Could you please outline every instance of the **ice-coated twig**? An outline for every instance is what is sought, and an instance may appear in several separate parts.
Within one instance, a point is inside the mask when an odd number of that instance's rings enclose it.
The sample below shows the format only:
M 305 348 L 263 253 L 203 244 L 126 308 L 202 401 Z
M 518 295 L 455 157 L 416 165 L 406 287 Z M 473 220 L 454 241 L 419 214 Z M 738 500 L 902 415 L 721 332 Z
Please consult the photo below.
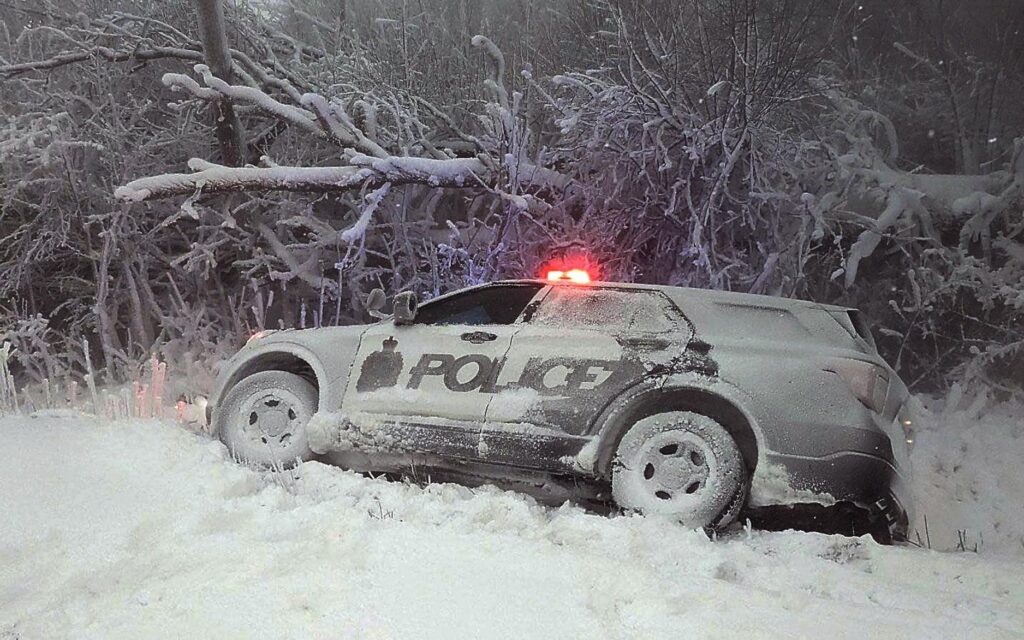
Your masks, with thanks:
M 340 233 L 339 237 L 344 242 L 351 244 L 365 236 L 370 221 L 374 213 L 381 202 L 389 192 L 391 187 L 390 183 L 385 183 L 384 185 L 370 193 L 365 198 L 365 205 L 361 214 L 356 223 L 347 229 Z
M 471 40 L 472 45 L 483 50 L 491 60 L 494 66 L 492 77 L 485 82 L 488 87 L 494 94 L 497 102 L 506 112 L 510 108 L 507 90 L 504 85 L 504 79 L 506 67 L 504 56 L 501 51 L 493 41 L 482 35 L 475 35 Z
M 201 52 L 177 47 L 154 47 L 142 46 L 136 49 L 120 50 L 104 46 L 96 46 L 87 49 L 60 53 L 45 59 L 15 64 L 0 65 L 0 77 L 11 78 L 28 72 L 50 70 L 64 66 L 96 59 L 101 59 L 111 62 L 123 62 L 131 60 L 153 60 L 165 58 L 175 58 L 200 62 L 204 59 Z

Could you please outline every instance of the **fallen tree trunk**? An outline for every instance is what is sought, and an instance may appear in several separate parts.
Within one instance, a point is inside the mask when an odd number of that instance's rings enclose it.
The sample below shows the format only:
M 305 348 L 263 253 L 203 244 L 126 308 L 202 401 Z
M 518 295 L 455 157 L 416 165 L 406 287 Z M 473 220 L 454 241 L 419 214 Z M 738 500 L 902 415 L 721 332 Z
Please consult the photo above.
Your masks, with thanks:
M 378 159 L 365 156 L 356 156 L 351 165 L 327 167 L 228 167 L 194 158 L 188 163 L 194 174 L 172 173 L 137 179 L 115 190 L 115 198 L 131 201 L 151 200 L 180 195 L 192 195 L 198 191 L 208 194 L 245 190 L 269 190 L 303 192 L 342 192 L 365 187 L 376 188 L 386 184 L 427 184 L 438 187 L 456 187 L 479 186 L 493 178 L 493 173 L 477 158 L 458 158 L 445 160 L 393 157 Z

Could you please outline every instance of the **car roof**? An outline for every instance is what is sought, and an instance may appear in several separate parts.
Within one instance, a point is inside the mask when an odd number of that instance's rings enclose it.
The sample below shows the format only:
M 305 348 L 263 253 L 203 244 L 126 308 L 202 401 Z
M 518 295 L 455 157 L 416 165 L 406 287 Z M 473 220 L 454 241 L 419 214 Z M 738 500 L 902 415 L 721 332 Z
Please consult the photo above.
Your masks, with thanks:
M 850 311 L 854 308 L 820 303 L 799 299 L 728 291 L 649 284 L 596 281 L 589 283 L 558 282 L 555 286 L 565 286 L 583 288 L 612 288 L 630 290 L 655 290 L 660 291 L 677 301 L 690 300 L 726 303 L 730 305 L 787 309 L 799 308 L 803 309 L 812 308 L 828 311 Z M 491 285 L 514 284 L 532 284 L 549 285 L 554 283 L 541 279 L 511 279 L 492 282 Z

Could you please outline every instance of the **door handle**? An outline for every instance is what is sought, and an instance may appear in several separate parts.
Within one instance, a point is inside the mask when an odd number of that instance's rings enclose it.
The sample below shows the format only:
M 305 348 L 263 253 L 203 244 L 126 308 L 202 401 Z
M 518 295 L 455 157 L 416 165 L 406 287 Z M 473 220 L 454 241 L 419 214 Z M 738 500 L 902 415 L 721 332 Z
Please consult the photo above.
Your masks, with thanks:
M 491 333 L 480 331 L 476 331 L 472 332 L 468 332 L 461 335 L 462 340 L 475 344 L 481 344 L 485 342 L 493 341 L 497 339 L 497 335 Z
M 658 350 L 664 349 L 670 346 L 670 341 L 665 339 L 650 337 L 630 337 L 632 338 L 617 337 L 616 340 L 621 346 L 639 348 Z

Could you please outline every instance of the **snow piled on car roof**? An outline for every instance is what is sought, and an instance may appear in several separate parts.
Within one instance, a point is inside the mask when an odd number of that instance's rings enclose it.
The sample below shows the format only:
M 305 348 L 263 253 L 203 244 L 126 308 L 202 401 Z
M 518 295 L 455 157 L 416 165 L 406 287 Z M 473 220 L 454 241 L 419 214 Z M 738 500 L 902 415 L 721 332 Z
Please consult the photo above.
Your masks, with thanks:
M 586 638 L 851 637 L 1013 637 L 1024 625 L 1022 475 L 1017 472 L 1024 449 L 1018 408 L 981 416 L 953 410 L 918 428 L 915 461 L 933 546 L 947 550 L 957 545 L 957 529 L 986 530 L 980 553 L 939 553 L 907 547 L 884 548 L 867 539 L 812 534 L 739 532 L 717 542 L 657 518 L 600 516 L 572 506 L 549 509 L 520 494 L 446 484 L 419 486 L 368 478 L 311 461 L 287 473 L 256 471 L 232 462 L 221 444 L 164 422 L 107 422 L 76 415 L 0 419 L 0 638 L 88 637 L 106 639 L 172 637 Z

